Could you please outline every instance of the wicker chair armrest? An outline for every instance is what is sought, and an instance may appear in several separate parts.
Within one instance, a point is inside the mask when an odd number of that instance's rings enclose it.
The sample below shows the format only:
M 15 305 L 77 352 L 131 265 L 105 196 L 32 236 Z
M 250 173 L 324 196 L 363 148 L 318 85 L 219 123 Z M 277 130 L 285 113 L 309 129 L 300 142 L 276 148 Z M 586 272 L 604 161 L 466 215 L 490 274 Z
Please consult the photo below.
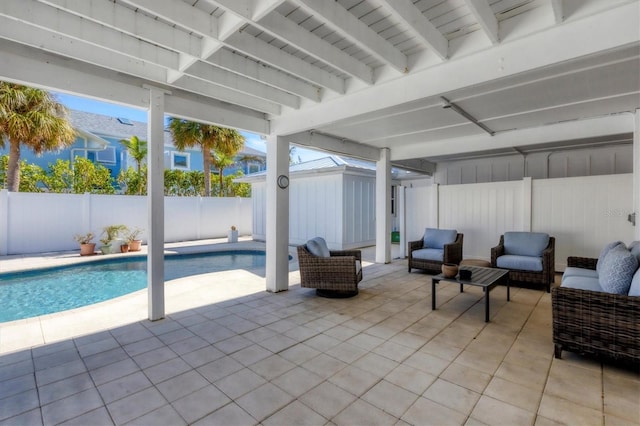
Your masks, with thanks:
M 599 259 L 594 258 L 580 257 L 572 256 L 567 258 L 567 266 L 572 267 L 596 270 L 597 260 Z
M 408 243 L 409 248 L 409 252 L 411 252 L 411 251 L 423 248 L 423 245 L 424 243 L 422 239 L 420 240 L 412 241 Z
M 461 262 L 463 254 L 463 234 L 459 233 L 457 235 L 456 241 L 452 243 L 444 245 L 444 263 L 451 263 L 458 264 Z
M 550 274 L 555 274 L 555 238 L 550 236 L 548 246 L 542 253 L 543 262 L 545 270 Z
M 492 267 L 496 267 L 497 265 L 497 258 L 503 255 L 504 255 L 504 245 L 502 244 L 498 244 L 500 245 L 491 248 L 491 263 Z
M 359 250 L 331 250 L 333 251 L 330 251 L 331 258 L 336 257 L 353 256 L 356 260 L 361 261 L 361 251 Z

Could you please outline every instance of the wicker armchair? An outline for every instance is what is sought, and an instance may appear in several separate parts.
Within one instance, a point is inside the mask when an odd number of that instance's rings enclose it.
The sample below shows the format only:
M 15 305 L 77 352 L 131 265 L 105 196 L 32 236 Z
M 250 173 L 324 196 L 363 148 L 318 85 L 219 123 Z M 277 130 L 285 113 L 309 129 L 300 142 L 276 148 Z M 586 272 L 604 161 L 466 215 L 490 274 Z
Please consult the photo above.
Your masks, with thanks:
M 549 237 L 549 242 L 547 247 L 542 251 L 542 271 L 533 271 L 510 269 L 509 278 L 512 283 L 514 281 L 519 282 L 537 284 L 541 284 L 545 286 L 548 294 L 550 292 L 550 288 L 555 276 L 555 237 Z M 497 258 L 505 254 L 504 241 L 504 235 L 501 234 L 498 246 L 491 248 L 491 267 L 497 268 Z
M 411 272 L 411 268 L 426 270 L 430 272 L 435 272 L 440 273 L 442 264 L 445 263 L 459 264 L 461 262 L 463 255 L 463 233 L 458 233 L 454 243 L 444 245 L 444 253 L 442 261 L 422 259 L 416 258 L 412 256 L 413 251 L 418 250 L 423 248 L 423 239 L 413 241 L 408 243 L 408 272 Z
M 363 278 L 361 258 L 361 250 L 330 251 L 330 257 L 316 256 L 308 251 L 306 245 L 297 246 L 299 268 L 301 280 L 301 287 L 316 288 L 316 294 L 325 297 L 351 297 L 358 294 L 358 284 Z
M 573 288 L 555 287 L 552 292 L 553 338 L 556 358 L 560 358 L 563 350 L 621 361 L 640 367 L 640 297 L 615 294 Z M 577 257 L 568 257 L 567 266 L 596 270 L 597 259 Z

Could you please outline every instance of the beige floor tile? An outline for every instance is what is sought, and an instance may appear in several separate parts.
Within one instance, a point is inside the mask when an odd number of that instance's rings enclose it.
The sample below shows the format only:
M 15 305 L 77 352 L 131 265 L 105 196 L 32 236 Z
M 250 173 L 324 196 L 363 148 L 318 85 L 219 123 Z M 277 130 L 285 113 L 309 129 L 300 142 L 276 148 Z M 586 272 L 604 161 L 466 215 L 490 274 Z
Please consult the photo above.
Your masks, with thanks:
M 419 397 L 416 401 L 403 415 L 401 419 L 412 425 L 431 425 L 435 426 L 452 425 L 463 425 L 467 416 L 461 413 L 423 397 Z
M 404 413 L 417 399 L 418 395 L 408 391 L 389 382 L 382 380 L 375 385 L 361 397 L 364 400 L 376 407 L 398 418 L 400 418 Z
M 496 425 L 531 425 L 535 418 L 535 414 L 517 407 L 487 396 L 482 396 L 479 400 L 471 413 L 471 417 L 487 424 Z
M 636 426 L 640 424 L 637 420 L 635 421 L 625 418 L 620 417 L 610 414 L 605 414 L 605 425 L 610 426 Z
M 623 378 L 616 374 L 614 375 L 604 375 L 604 410 L 605 414 L 612 415 L 621 418 L 640 424 L 640 382 L 633 380 Z
M 493 375 L 500 365 L 505 355 L 500 355 L 490 351 L 484 351 L 480 350 L 476 351 L 464 350 L 458 356 L 455 360 L 455 362 L 491 375 Z
M 267 382 L 265 379 L 247 368 L 244 368 L 238 371 L 215 382 L 214 385 L 223 392 L 231 399 L 235 399 L 261 386 Z
M 276 385 L 291 395 L 297 397 L 301 395 L 323 382 L 323 378 L 312 372 L 301 367 L 296 367 L 271 381 Z
M 361 369 L 355 366 L 348 366 L 341 370 L 329 378 L 328 381 L 334 384 L 356 396 L 360 396 L 366 392 L 377 383 L 380 381 L 380 377 L 369 372 Z
M 491 379 L 491 375 L 467 366 L 453 362 L 441 373 L 440 378 L 444 379 L 450 382 L 464 387 L 475 392 L 482 393 Z
M 347 364 L 334 358 L 324 354 L 321 354 L 311 359 L 302 364 L 302 368 L 303 367 L 309 370 L 326 379 L 347 366 Z
M 249 413 L 254 419 L 261 421 L 281 409 L 292 401 L 293 397 L 283 391 L 271 383 L 267 383 L 235 400 L 236 404 Z
M 535 421 L 534 425 L 537 426 L 563 426 L 566 424 L 564 423 L 557 422 L 539 415 L 537 415 Z
M 601 411 L 592 409 L 586 407 L 561 398 L 545 394 L 542 398 L 538 414 L 549 419 L 557 422 L 571 425 L 596 426 L 601 426 L 603 423 L 603 416 Z
M 380 377 L 382 377 L 387 374 L 395 368 L 398 364 L 398 362 L 392 360 L 377 354 L 373 353 L 369 353 L 352 363 L 352 365 L 369 372 Z
M 355 401 L 356 397 L 348 392 L 333 384 L 328 382 L 323 383 L 300 396 L 298 400 L 326 418 L 331 419 Z
M 420 351 L 418 351 L 405 360 L 403 364 L 420 370 L 432 375 L 437 376 L 441 374 L 451 362 L 433 355 Z
M 307 426 L 323 425 L 328 421 L 325 418 L 300 402 L 294 401 L 260 423 L 266 426 L 298 425 L 302 426 L 309 425 Z
M 423 396 L 433 401 L 453 409 L 464 414 L 469 414 L 480 397 L 480 394 L 441 379 L 438 379 L 426 390 Z
M 236 404 L 234 403 L 230 403 L 201 419 L 193 424 L 195 426 L 224 425 L 255 425 L 259 423 L 250 415 Z
M 298 365 L 318 356 L 321 352 L 306 345 L 302 343 L 300 343 L 279 353 L 279 355 L 288 360 Z
M 390 341 L 386 341 L 377 347 L 373 349 L 372 353 L 373 352 L 395 361 L 401 362 L 415 352 L 415 350 L 406 346 L 396 343 Z
M 495 377 L 499 377 L 504 379 L 524 386 L 541 393 L 546 383 L 548 371 L 536 369 L 536 367 L 525 363 L 523 364 L 519 364 L 503 362 L 495 373 Z
M 344 342 L 325 352 L 325 353 L 343 362 L 347 363 L 351 363 L 360 358 L 368 353 L 368 351 L 356 346 L 346 342 Z
M 391 425 L 398 422 L 399 419 L 362 400 L 357 400 L 350 404 L 336 416 L 331 420 L 337 425 Z
M 484 391 L 484 394 L 500 401 L 505 402 L 533 413 L 537 412 L 540 401 L 543 393 L 535 391 L 530 388 L 506 380 L 499 377 L 493 377 L 491 381 Z
M 422 395 L 427 388 L 435 381 L 437 377 L 412 367 L 401 364 L 384 377 L 385 380 L 412 392 L 418 395 Z

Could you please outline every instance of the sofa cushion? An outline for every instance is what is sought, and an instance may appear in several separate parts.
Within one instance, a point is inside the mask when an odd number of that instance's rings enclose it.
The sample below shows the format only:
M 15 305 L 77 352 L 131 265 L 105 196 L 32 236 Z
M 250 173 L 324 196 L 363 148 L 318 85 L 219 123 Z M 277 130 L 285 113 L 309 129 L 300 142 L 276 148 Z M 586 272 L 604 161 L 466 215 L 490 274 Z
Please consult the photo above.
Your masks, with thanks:
M 529 256 L 533 256 L 537 257 L 542 256 L 542 252 L 546 249 L 549 243 L 549 235 L 545 233 L 531 232 L 505 232 L 504 237 L 504 244 L 505 254 L 510 255 Z
M 561 287 L 572 288 L 584 290 L 589 290 L 593 291 L 604 292 L 597 278 L 589 277 L 576 276 L 568 277 L 562 281 Z
M 412 257 L 416 259 L 438 261 L 442 262 L 444 257 L 444 249 L 424 248 L 422 249 L 414 250 L 412 253 Z
M 623 245 L 625 244 L 621 241 L 615 241 L 606 245 L 600 252 L 596 266 L 596 271 L 599 272 L 603 261 L 608 252 L 615 247 L 619 245 Z
M 572 267 L 567 267 L 564 272 L 562 278 L 563 283 L 566 278 L 575 276 L 582 277 L 598 278 L 598 274 L 596 270 L 584 268 Z
M 316 237 L 306 242 L 308 251 L 312 254 L 319 257 L 330 257 L 330 252 L 327 245 L 325 240 L 320 237 Z
M 425 233 L 423 239 L 423 247 L 426 248 L 439 249 L 443 249 L 445 244 L 449 244 L 455 242 L 457 235 L 457 230 L 445 229 L 426 228 Z
M 640 267 L 635 273 L 632 279 L 628 294 L 630 296 L 640 296 Z
M 498 268 L 531 271 L 543 271 L 542 261 L 541 257 L 526 256 L 512 255 L 504 255 L 497 258 L 496 264 Z
M 601 287 L 607 292 L 617 294 L 628 294 L 632 279 L 634 274 L 638 268 L 638 262 L 635 256 L 628 251 L 624 245 L 618 245 L 610 250 L 606 255 L 603 261 L 599 274 L 599 282 Z

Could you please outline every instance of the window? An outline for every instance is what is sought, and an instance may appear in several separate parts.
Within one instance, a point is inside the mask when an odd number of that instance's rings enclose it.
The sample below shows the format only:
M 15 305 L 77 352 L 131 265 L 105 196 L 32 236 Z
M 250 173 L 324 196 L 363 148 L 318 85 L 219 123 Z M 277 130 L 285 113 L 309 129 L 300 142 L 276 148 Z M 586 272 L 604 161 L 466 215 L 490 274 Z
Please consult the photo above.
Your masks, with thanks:
M 116 152 L 115 147 L 111 146 L 107 146 L 104 150 L 100 150 L 96 151 L 95 157 L 95 161 L 100 163 L 111 164 L 116 164 Z
M 171 168 L 173 169 L 186 170 L 190 170 L 190 154 L 188 153 L 175 152 L 171 152 Z

